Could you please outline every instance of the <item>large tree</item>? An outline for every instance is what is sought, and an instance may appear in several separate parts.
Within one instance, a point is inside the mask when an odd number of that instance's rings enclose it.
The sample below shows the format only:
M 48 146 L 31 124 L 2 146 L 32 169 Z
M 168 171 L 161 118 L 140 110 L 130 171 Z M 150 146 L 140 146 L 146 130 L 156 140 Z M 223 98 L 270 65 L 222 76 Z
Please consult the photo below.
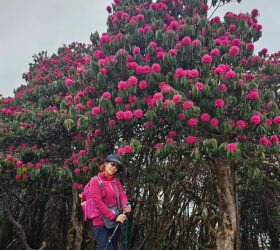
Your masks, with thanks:
M 278 86 L 275 75 L 279 74 L 279 66 L 267 59 L 267 52 L 264 48 L 257 56 L 254 50 L 254 42 L 260 38 L 262 26 L 257 21 L 258 12 L 255 8 L 251 13 L 226 13 L 223 21 L 218 17 L 209 17 L 209 11 L 219 5 L 230 1 L 213 1 L 181 0 L 144 1 L 116 0 L 108 8 L 107 32 L 99 36 L 98 32 L 91 35 L 92 45 L 74 43 L 59 49 L 57 54 L 48 57 L 44 52 L 35 57 L 29 71 L 24 76 L 27 83 L 16 90 L 14 98 L 2 98 L 1 103 L 1 177 L 4 182 L 2 189 L 2 205 L 9 221 L 19 228 L 21 244 L 25 246 L 31 240 L 36 248 L 44 240 L 42 248 L 55 249 L 86 248 L 84 224 L 80 216 L 78 193 L 91 174 L 95 173 L 95 165 L 109 152 L 117 152 L 126 165 L 124 182 L 133 203 L 134 212 L 131 218 L 131 249 L 202 249 L 240 249 L 240 220 L 246 211 L 253 209 L 255 214 L 263 214 L 241 199 L 248 197 L 249 188 L 243 185 L 263 174 L 274 186 L 270 194 L 279 192 L 279 144 L 280 114 L 276 95 Z M 248 237 L 246 230 L 257 232 L 250 227 L 254 223 L 253 219 L 241 225 L 244 238 Z M 52 242 L 48 235 L 60 232 L 58 239 L 68 236 L 62 243 Z M 31 231 L 33 224 L 45 226 L 35 231 Z M 37 205 L 32 212 L 28 198 Z M 265 227 L 260 235 L 266 234 L 271 228 Z M 20 199 L 23 205 L 18 209 L 15 205 Z M 271 243 L 278 235 L 270 234 Z M 30 235 L 26 235 L 21 224 L 25 226 Z M 269 194 L 269 189 L 261 189 L 264 194 Z M 17 248 L 20 244 L 16 240 L 12 242 Z M 278 200 L 271 199 L 275 208 Z M 239 194 L 243 205 L 239 207 Z M 60 212 L 64 217 L 57 221 Z M 2 237 L 9 243 L 9 236 Z M 50 230 L 53 220 L 54 230 Z

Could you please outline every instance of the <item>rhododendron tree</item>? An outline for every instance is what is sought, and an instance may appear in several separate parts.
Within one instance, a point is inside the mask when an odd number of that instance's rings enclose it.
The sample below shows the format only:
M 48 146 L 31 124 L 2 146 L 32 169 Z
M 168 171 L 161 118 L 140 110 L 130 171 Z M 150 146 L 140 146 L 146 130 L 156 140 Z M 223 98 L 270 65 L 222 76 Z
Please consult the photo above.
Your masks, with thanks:
M 263 168 L 262 163 L 275 163 L 280 150 L 279 141 L 280 121 L 279 102 L 276 97 L 277 87 L 268 80 L 280 70 L 276 62 L 267 58 L 267 50 L 262 49 L 257 56 L 254 50 L 254 42 L 260 38 L 262 28 L 257 19 L 258 11 L 254 9 L 251 13 L 226 13 L 223 21 L 218 17 L 208 18 L 209 6 L 231 1 L 181 0 L 142 1 L 116 0 L 108 8 L 108 30 L 100 35 L 96 33 L 90 35 L 91 45 L 74 43 L 59 49 L 58 53 L 49 57 L 44 52 L 35 57 L 29 71 L 24 76 L 27 83 L 16 90 L 15 96 L 1 99 L 1 171 L 9 184 L 21 186 L 38 196 L 37 190 L 28 184 L 40 185 L 43 179 L 47 189 L 61 192 L 65 188 L 72 189 L 72 197 L 68 196 L 66 205 L 60 205 L 60 211 L 64 211 L 70 204 L 72 208 L 68 218 L 74 226 L 75 235 L 60 245 L 61 249 L 68 246 L 82 247 L 84 223 L 79 219 L 78 194 L 91 175 L 96 172 L 95 167 L 108 152 L 115 152 L 121 156 L 125 167 L 125 185 L 134 204 L 131 244 L 136 247 L 144 246 L 148 249 L 196 249 L 201 246 L 218 249 L 233 249 L 239 237 L 238 202 L 232 176 L 251 178 L 261 172 L 269 178 L 269 173 Z M 46 245 L 56 247 L 50 240 Z M 150 220 L 145 224 L 143 215 Z M 199 215 L 198 222 L 191 219 Z M 67 226 L 60 229 L 66 233 Z M 155 227 L 163 233 L 159 235 Z M 55 184 L 54 180 L 64 185 Z

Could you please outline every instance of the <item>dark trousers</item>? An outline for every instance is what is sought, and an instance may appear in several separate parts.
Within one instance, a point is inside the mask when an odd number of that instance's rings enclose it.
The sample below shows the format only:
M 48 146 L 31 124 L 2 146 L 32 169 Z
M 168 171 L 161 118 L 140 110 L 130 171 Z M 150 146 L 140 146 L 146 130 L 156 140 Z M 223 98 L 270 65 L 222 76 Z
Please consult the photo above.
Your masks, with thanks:
M 104 226 L 94 226 L 93 229 L 93 233 L 95 238 L 97 242 L 98 250 L 104 250 L 112 233 L 113 233 L 114 229 L 108 229 Z M 118 243 L 120 235 L 120 226 L 115 233 L 113 237 L 111 242 L 108 245 L 106 250 L 117 250 L 118 248 Z

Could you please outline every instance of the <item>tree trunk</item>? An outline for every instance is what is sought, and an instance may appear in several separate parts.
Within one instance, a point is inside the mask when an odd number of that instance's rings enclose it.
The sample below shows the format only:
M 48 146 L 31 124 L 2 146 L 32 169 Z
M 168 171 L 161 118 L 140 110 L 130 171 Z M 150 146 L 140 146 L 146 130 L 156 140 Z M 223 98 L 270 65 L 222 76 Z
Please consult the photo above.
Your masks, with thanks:
M 234 250 L 234 245 L 236 233 L 237 224 L 236 217 L 236 205 L 233 186 L 230 168 L 228 164 L 225 160 L 221 158 L 217 158 L 215 161 L 215 166 L 217 181 L 218 200 L 219 206 L 219 219 L 217 232 L 216 237 L 216 250 Z

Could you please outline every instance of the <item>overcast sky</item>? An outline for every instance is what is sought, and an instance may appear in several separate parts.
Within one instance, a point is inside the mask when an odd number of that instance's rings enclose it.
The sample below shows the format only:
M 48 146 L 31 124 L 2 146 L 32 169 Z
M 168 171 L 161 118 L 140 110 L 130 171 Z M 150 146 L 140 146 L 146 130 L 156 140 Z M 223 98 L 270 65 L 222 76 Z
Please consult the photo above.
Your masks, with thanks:
M 13 96 L 13 90 L 23 83 L 22 74 L 28 71 L 28 64 L 32 62 L 32 56 L 41 51 L 47 51 L 49 55 L 56 53 L 58 48 L 63 44 L 68 44 L 74 41 L 88 43 L 90 43 L 89 37 L 91 32 L 95 32 L 96 30 L 100 33 L 106 31 L 106 25 L 107 13 L 105 9 L 107 5 L 112 1 L 108 0 L 14 0 L 0 0 L 0 93 L 4 96 Z M 215 14 L 223 17 L 225 12 L 230 11 L 236 13 L 245 12 L 249 12 L 254 8 L 259 9 L 260 13 L 259 23 L 263 25 L 263 36 L 256 44 L 257 51 L 265 47 L 272 53 L 280 50 L 280 20 L 279 16 L 280 4 L 280 0 L 242 0 L 241 4 L 233 3 L 229 4 L 223 7 Z

